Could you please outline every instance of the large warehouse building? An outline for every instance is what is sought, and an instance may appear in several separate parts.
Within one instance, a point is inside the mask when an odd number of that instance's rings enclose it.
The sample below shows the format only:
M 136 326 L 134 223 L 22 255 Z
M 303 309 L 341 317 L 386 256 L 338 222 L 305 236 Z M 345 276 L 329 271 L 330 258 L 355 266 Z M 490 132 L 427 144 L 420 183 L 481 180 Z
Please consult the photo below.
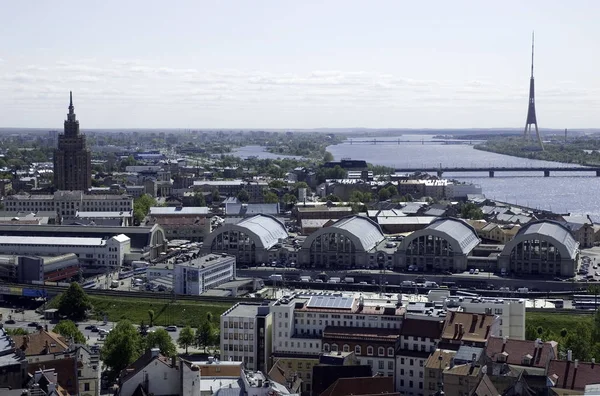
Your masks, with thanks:
M 341 219 L 329 226 L 320 229 L 313 233 L 304 241 L 298 257 L 299 263 L 313 267 L 331 268 L 340 267 L 350 268 L 364 266 L 376 265 L 377 249 L 380 243 L 384 241 L 385 237 L 378 224 L 365 217 L 357 216 L 350 216 Z M 372 259 L 370 264 L 371 255 Z
M 506 244 L 498 259 L 498 267 L 514 274 L 530 274 L 553 275 L 567 277 L 571 277 L 575 275 L 579 259 L 579 244 L 565 225 L 554 221 L 544 220 L 529 223 L 521 228 L 514 238 Z
M 270 249 L 275 248 L 283 243 L 288 237 L 287 231 L 283 223 L 271 216 L 261 214 L 243 220 L 235 224 L 226 224 L 215 230 L 205 239 L 204 243 L 203 252 L 206 253 L 214 252 L 225 253 L 236 256 L 238 264 L 257 264 L 269 262 L 272 257 L 269 253 Z
M 403 269 L 414 265 L 420 270 L 428 272 L 437 271 L 463 271 L 467 269 L 467 258 L 480 241 L 473 227 L 460 219 L 452 218 L 438 218 L 425 228 L 411 234 L 403 240 L 398 250 L 398 267 Z

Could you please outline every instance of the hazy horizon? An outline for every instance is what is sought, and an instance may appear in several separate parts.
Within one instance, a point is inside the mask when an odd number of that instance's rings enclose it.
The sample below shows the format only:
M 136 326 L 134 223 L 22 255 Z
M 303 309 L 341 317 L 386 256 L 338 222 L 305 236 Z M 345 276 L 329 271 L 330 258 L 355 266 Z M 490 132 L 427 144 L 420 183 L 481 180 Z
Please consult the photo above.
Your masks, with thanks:
M 426 3 L 383 1 L 368 3 L 357 1 L 297 2 L 285 1 L 242 2 L 194 1 L 163 2 L 134 0 L 123 2 L 82 3 L 68 0 L 63 2 L 7 3 L 3 8 L 5 17 L 0 29 L 0 127 L 19 128 L 61 129 L 67 110 L 70 89 L 73 93 L 75 108 L 82 129 L 254 129 L 273 130 L 348 129 L 481 129 L 506 129 L 525 127 L 531 56 L 531 31 L 536 31 L 535 77 L 537 118 L 541 129 L 593 129 L 600 126 L 600 80 L 594 66 L 599 55 L 594 50 L 600 28 L 594 20 L 600 11 L 600 3 L 589 1 L 566 3 L 557 0 L 495 3 L 433 1 Z

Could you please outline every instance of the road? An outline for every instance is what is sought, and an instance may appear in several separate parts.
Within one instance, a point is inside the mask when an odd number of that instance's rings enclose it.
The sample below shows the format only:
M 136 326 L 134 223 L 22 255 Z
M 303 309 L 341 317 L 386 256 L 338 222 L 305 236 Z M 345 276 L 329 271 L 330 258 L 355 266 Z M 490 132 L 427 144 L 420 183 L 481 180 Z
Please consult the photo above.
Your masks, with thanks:
M 15 328 L 22 328 L 30 332 L 34 332 L 35 328 L 27 325 L 32 322 L 36 322 L 43 326 L 47 325 L 50 332 L 54 328 L 55 324 L 44 320 L 42 316 L 37 313 L 33 310 L 27 310 L 22 314 L 11 313 L 11 308 L 0 307 L 0 312 L 3 316 L 4 327 L 8 329 Z M 95 326 L 101 329 L 110 330 L 115 326 L 115 322 L 108 322 L 105 324 L 101 321 L 89 320 L 78 322 L 78 327 L 86 339 L 86 343 L 91 346 L 94 345 L 102 346 L 106 337 L 100 336 L 99 332 L 92 332 L 90 329 L 86 329 L 87 326 Z M 178 327 L 176 331 L 168 332 L 176 346 L 181 329 Z M 16 324 L 5 324 L 6 320 L 11 316 L 15 320 Z M 187 350 L 190 352 L 201 352 L 201 350 L 191 347 Z M 178 353 L 184 353 L 186 349 L 177 347 Z M 158 330 L 160 326 L 153 326 L 149 331 Z M 138 328 L 139 326 L 134 324 Z

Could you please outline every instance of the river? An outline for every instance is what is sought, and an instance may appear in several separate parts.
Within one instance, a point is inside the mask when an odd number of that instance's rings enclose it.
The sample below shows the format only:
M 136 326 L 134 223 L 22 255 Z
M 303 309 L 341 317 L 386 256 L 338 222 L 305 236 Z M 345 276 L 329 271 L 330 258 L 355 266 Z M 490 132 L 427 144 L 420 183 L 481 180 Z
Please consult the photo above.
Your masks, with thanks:
M 533 173 L 497 172 L 494 178 L 489 178 L 487 173 L 445 173 L 444 177 L 480 185 L 483 193 L 489 198 L 559 213 L 600 215 L 600 178 L 592 176 L 590 172 L 563 172 L 546 177 Z M 476 150 L 471 145 L 459 144 L 430 143 L 434 140 L 432 135 L 402 135 L 401 140 L 410 140 L 416 143 L 381 143 L 375 144 L 346 142 L 327 147 L 337 161 L 343 158 L 362 159 L 373 164 L 394 167 L 428 167 L 513 166 L 527 167 L 542 166 L 556 166 L 573 167 L 577 165 L 519 158 Z M 273 154 L 265 151 L 263 146 L 246 146 L 236 150 L 233 154 L 242 157 L 255 156 L 259 158 L 282 158 L 287 156 Z M 388 137 L 369 137 L 370 140 L 376 139 L 391 140 L 395 138 Z M 430 142 L 425 144 L 419 144 L 423 140 Z M 355 137 L 355 141 L 362 138 Z
M 590 176 L 590 172 L 567 172 L 544 177 L 535 173 L 497 172 L 494 178 L 489 178 L 487 173 L 444 173 L 444 177 L 481 185 L 484 194 L 490 198 L 531 207 L 550 210 L 561 213 L 600 215 L 600 202 L 597 198 L 600 193 L 600 178 Z M 363 159 L 370 163 L 394 167 L 408 167 L 433 166 L 440 167 L 501 166 L 505 167 L 516 166 L 525 167 L 544 166 L 556 166 L 572 167 L 576 165 L 514 157 L 477 150 L 466 144 L 437 144 L 433 143 L 419 144 L 421 140 L 432 141 L 433 136 L 423 135 L 403 135 L 401 140 L 414 140 L 416 143 L 351 144 L 347 142 L 327 147 L 337 161 L 342 158 Z

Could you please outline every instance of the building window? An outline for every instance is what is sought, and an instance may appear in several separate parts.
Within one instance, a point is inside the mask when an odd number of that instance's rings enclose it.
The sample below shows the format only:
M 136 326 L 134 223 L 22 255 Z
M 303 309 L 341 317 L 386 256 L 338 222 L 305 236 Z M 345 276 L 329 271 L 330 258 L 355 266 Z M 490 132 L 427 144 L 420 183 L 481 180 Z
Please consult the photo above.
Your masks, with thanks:
M 368 346 L 367 349 L 367 354 L 368 356 L 372 356 L 373 354 L 373 348 L 372 346 Z
M 331 351 L 333 352 L 337 352 L 338 350 L 338 345 L 336 343 L 332 343 L 334 344 L 331 344 Z
M 380 360 L 378 366 L 379 370 L 384 370 L 384 361 L 382 360 Z
M 394 354 L 394 349 L 391 347 L 389 347 L 388 350 L 388 356 L 393 356 Z
M 329 345 L 328 343 L 324 343 L 323 346 L 323 351 L 325 352 L 329 352 Z
M 378 355 L 380 356 L 384 356 L 385 354 L 385 348 L 383 347 L 379 347 L 378 350 Z
M 360 345 L 356 345 L 355 348 L 355 353 L 356 355 L 360 355 L 361 353 L 361 347 Z
M 343 352 L 349 352 L 349 348 L 350 349 L 348 344 L 344 344 L 343 347 Z

